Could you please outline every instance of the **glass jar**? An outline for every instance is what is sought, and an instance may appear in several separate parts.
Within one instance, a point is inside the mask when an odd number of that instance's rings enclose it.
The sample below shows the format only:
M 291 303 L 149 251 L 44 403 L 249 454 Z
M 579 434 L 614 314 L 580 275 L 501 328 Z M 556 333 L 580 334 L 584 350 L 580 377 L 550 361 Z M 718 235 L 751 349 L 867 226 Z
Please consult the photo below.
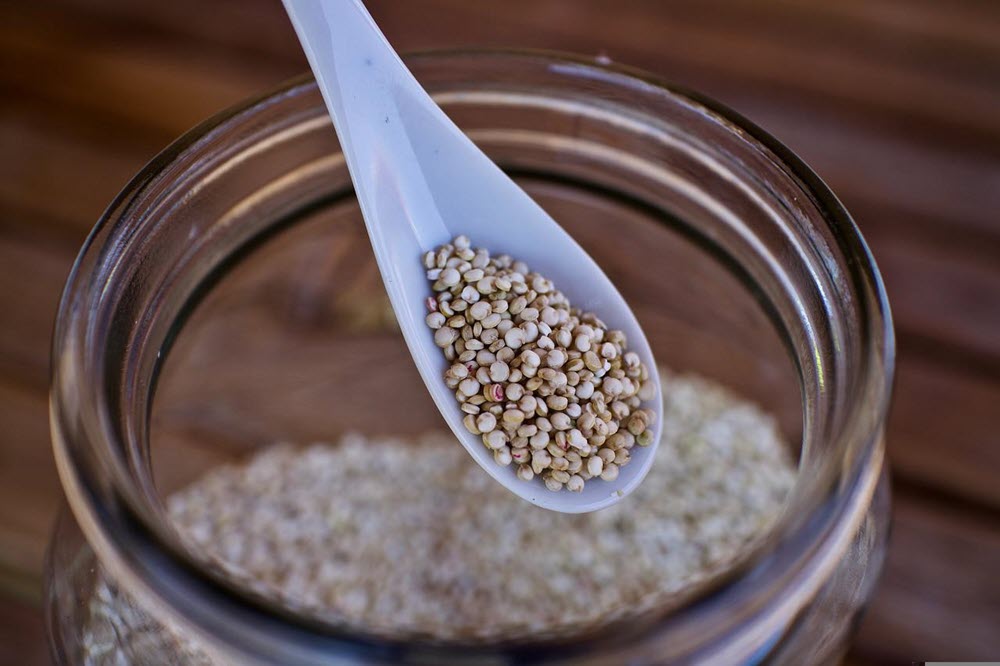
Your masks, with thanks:
M 314 82 L 304 78 L 207 121 L 157 156 L 117 197 L 87 241 L 68 280 L 55 329 L 51 411 L 55 456 L 69 506 L 50 545 L 46 600 L 52 651 L 57 664 L 102 663 L 93 650 L 135 663 L 676 663 L 825 663 L 840 658 L 882 565 L 888 514 L 882 438 L 893 369 L 894 344 L 888 306 L 876 265 L 850 217 L 830 191 L 796 156 L 756 126 L 718 104 L 634 70 L 581 58 L 526 52 L 447 52 L 411 57 L 409 67 L 451 117 L 595 257 L 632 305 L 660 362 L 678 377 L 691 372 L 726 387 L 772 414 L 799 467 L 782 515 L 721 570 L 651 605 L 632 608 L 577 626 L 467 637 L 396 631 L 330 619 L 269 596 L 221 572 L 174 529 L 165 498 L 212 469 L 280 441 L 304 443 L 333 439 L 348 431 L 407 436 L 444 427 L 420 383 L 387 305 L 338 143 Z M 95 598 L 127 598 L 122 616 L 93 627 Z M 125 639 L 123 625 L 153 627 L 147 635 Z M 422 493 L 421 478 L 398 479 Z

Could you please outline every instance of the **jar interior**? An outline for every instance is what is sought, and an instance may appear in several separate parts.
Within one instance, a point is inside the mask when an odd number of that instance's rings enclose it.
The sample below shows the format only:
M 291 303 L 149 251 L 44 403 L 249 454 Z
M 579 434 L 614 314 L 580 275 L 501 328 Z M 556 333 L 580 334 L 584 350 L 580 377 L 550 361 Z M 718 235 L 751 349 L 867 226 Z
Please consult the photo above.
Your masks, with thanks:
M 170 352 L 160 371 L 150 417 L 150 448 L 156 489 L 162 497 L 190 483 L 211 467 L 239 459 L 258 448 L 280 442 L 307 443 L 335 440 L 345 433 L 410 436 L 448 428 L 428 396 L 398 330 L 371 250 L 356 199 L 346 190 L 308 207 L 302 214 L 274 221 L 278 231 L 236 253 L 199 291 L 199 298 L 179 323 Z M 638 316 L 659 364 L 678 374 L 695 374 L 715 381 L 774 415 L 797 460 L 802 436 L 802 406 L 798 377 L 784 341 L 755 295 L 727 265 L 683 231 L 682 223 L 666 212 L 590 183 L 514 173 L 518 183 L 546 208 L 608 273 Z
M 171 211 L 172 218 L 226 230 L 227 240 L 193 271 L 193 252 L 183 265 L 188 287 L 171 293 L 176 314 L 165 331 L 148 423 L 148 490 L 166 507 L 170 497 L 219 467 L 248 460 L 282 442 L 301 448 L 320 442 L 337 444 L 347 433 L 404 439 L 415 462 L 427 455 L 420 436 L 448 429 L 426 392 L 395 323 L 332 129 L 314 105 L 285 129 L 281 140 L 227 157 L 224 179 L 200 178 L 197 195 Z M 767 298 L 741 259 L 712 238 L 705 225 L 722 223 L 680 185 L 689 183 L 691 161 L 681 152 L 660 154 L 654 170 L 683 175 L 675 189 L 653 182 L 649 164 L 635 158 L 630 137 L 565 116 L 561 103 L 512 112 L 493 98 L 442 97 L 444 109 L 568 231 L 604 269 L 634 309 L 659 363 L 671 373 L 666 382 L 692 375 L 715 382 L 773 417 L 790 460 L 798 460 L 803 436 L 803 386 L 787 335 Z M 664 613 L 715 586 L 767 536 L 757 532 L 736 552 L 715 556 L 722 564 L 640 607 L 623 608 L 572 626 L 501 625 L 490 639 L 582 632 L 634 613 Z M 416 625 L 360 626 L 363 631 L 454 638 Z M 385 483 L 381 471 L 368 469 L 349 480 L 337 477 L 345 495 L 366 484 Z M 267 557 L 293 558 L 299 536 L 292 535 Z M 514 581 L 525 564 L 513 556 L 502 575 Z M 403 475 L 392 479 L 421 493 L 422 477 Z M 622 561 L 607 563 L 612 580 L 633 565 Z M 708 180 L 697 184 L 712 196 L 727 196 Z M 473 523 L 464 528 L 467 536 L 493 527 Z M 665 503 L 686 501 L 667 492 L 654 498 Z M 565 531 L 585 533 L 566 516 Z M 718 511 L 739 512 L 739 505 L 721 503 Z M 614 146 L 614 153 L 595 152 L 594 145 Z M 276 601 L 310 614 L 279 596 Z

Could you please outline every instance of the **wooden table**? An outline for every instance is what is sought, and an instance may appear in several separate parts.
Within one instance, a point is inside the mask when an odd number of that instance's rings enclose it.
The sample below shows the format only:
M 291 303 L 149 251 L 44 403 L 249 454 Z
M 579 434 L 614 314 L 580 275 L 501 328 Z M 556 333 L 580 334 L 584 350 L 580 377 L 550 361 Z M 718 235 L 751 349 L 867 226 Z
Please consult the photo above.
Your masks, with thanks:
M 890 291 L 899 339 L 899 370 L 888 440 L 895 483 L 894 534 L 884 578 L 850 655 L 853 663 L 886 663 L 928 659 L 1000 660 L 1000 205 L 1000 3 L 990 0 L 507 0 L 501 3 L 447 0 L 370 0 L 371 9 L 398 49 L 463 45 L 540 47 L 609 56 L 714 96 L 767 128 L 805 158 L 841 196 L 872 245 Z M 304 60 L 277 0 L 172 0 L 168 2 L 43 0 L 0 3 L 0 538 L 0 664 L 33 664 L 47 661 L 38 609 L 43 552 L 60 493 L 49 452 L 46 399 L 49 336 L 61 286 L 84 236 L 116 192 L 149 157 L 186 129 L 216 111 L 305 70 Z

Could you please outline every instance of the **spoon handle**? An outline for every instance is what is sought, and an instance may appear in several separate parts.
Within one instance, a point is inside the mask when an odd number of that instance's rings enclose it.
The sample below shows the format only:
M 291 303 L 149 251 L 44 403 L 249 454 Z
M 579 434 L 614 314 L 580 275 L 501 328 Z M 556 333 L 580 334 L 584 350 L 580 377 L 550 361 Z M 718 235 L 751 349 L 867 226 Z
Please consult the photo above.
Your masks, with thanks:
M 395 257 L 392 249 L 404 247 L 429 248 L 450 238 L 424 173 L 428 156 L 419 154 L 415 147 L 412 124 L 408 126 L 403 116 L 417 107 L 422 114 L 432 114 L 433 120 L 454 126 L 420 86 L 378 28 L 360 0 L 284 0 L 284 5 L 303 46 L 336 129 L 356 191 L 376 256 L 382 258 L 416 264 L 417 256 Z M 414 244 L 385 241 L 413 236 Z

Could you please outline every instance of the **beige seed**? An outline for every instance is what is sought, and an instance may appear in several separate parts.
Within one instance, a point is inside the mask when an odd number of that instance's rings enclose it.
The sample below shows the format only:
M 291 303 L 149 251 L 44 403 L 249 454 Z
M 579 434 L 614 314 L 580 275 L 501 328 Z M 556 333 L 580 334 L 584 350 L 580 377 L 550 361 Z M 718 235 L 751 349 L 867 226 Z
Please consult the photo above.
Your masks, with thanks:
M 492 414 L 487 412 L 479 415 L 476 420 L 476 426 L 481 433 L 487 433 L 495 430 L 497 423 L 496 417 Z
M 469 310 L 469 315 L 476 321 L 481 321 L 492 313 L 492 307 L 489 302 L 479 301 L 473 305 Z
M 505 426 L 517 428 L 524 420 L 525 414 L 518 409 L 510 409 L 503 411 L 502 420 Z
M 525 343 L 525 335 L 523 330 L 512 326 L 504 335 L 504 340 L 507 346 L 512 349 L 518 349 Z
M 590 351 L 591 347 L 590 340 L 589 336 L 579 334 L 574 338 L 573 344 L 575 349 L 581 352 L 586 352 Z
M 601 479 L 605 481 L 613 481 L 617 479 L 619 475 L 619 468 L 617 464 L 613 463 L 608 463 L 603 471 L 600 475 Z
M 521 324 L 520 328 L 525 332 L 525 342 L 533 342 L 537 340 L 539 336 L 539 327 L 533 322 L 526 322 Z
M 531 466 L 527 464 L 522 464 L 518 466 L 517 474 L 518 478 L 524 481 L 531 481 L 535 475 Z
M 495 328 L 499 325 L 502 320 L 502 316 L 497 313 L 493 313 L 484 318 L 481 322 L 484 329 L 491 329 Z
M 537 434 L 538 430 L 537 426 L 532 423 L 524 423 L 517 428 L 517 432 L 518 436 L 522 437 L 529 438 Z
M 481 431 L 477 428 L 476 421 L 476 417 L 471 414 L 467 414 L 463 419 L 463 424 L 468 431 L 472 434 L 477 435 L 481 434 Z M 465 406 L 463 404 L 463 409 Z
M 434 340 L 436 345 L 441 348 L 447 347 L 455 342 L 455 341 L 459 336 L 459 332 L 452 328 L 443 327 L 436 330 L 434 334 Z
M 512 448 L 512 460 L 520 465 L 530 462 L 530 451 L 525 448 Z
M 486 447 L 492 450 L 497 450 L 504 446 L 507 443 L 508 439 L 507 435 L 501 430 L 493 430 L 481 436 Z
M 547 354 L 545 361 L 550 368 L 561 368 L 565 363 L 567 359 L 565 352 L 559 349 L 555 349 Z
M 604 461 L 600 458 L 595 456 L 588 459 L 587 462 L 587 471 L 592 476 L 600 476 L 604 470 Z
M 539 431 L 534 435 L 529 438 L 529 443 L 532 449 L 540 450 L 545 448 L 548 446 L 550 439 L 548 432 L 544 431 L 539 426 Z
M 460 273 L 455 268 L 445 268 L 440 275 L 439 281 L 445 286 L 449 287 L 457 285 L 461 279 Z
M 539 275 L 535 275 L 531 282 L 531 288 L 540 294 L 544 294 L 548 292 L 552 289 L 552 282 Z
M 612 377 L 608 377 L 603 381 L 601 388 L 603 393 L 609 397 L 614 397 L 620 395 L 622 391 L 622 386 L 621 381 Z
M 437 250 L 435 265 L 440 268 L 444 268 L 447 262 L 450 257 L 452 248 L 447 245 L 445 245 Z
M 514 383 L 513 372 L 509 378 L 512 382 L 507 386 L 506 393 L 507 399 L 518 403 L 524 395 L 524 387 L 520 384 Z M 533 413 L 534 409 L 535 408 L 528 410 L 521 409 L 527 413 Z
M 446 316 L 439 312 L 431 312 L 426 316 L 425 320 L 428 326 L 432 329 L 440 329 L 446 323 Z
M 461 381 L 458 387 L 459 391 L 466 397 L 470 397 L 480 391 L 481 387 L 480 383 L 474 378 L 470 377 Z
M 566 488 L 570 491 L 573 492 L 581 492 L 585 485 L 585 483 L 582 477 L 576 474 L 572 474 L 566 484 Z
M 549 408 L 555 411 L 561 411 L 565 409 L 568 404 L 568 401 L 564 396 L 553 395 L 546 398 L 546 403 Z
M 639 411 L 630 416 L 627 422 L 627 428 L 628 432 L 635 436 L 639 435 L 648 427 L 646 415 L 643 412 Z
M 547 451 L 543 450 L 537 450 L 532 453 L 531 467 L 535 474 L 541 474 L 544 470 L 548 468 L 551 463 L 551 457 Z
M 651 430 L 647 430 L 636 437 L 636 442 L 639 446 L 644 447 L 649 446 L 653 441 L 653 434 Z
M 498 464 L 505 467 L 511 464 L 512 460 L 512 455 L 511 450 L 505 446 L 502 448 L 494 451 L 494 461 Z
M 544 481 L 545 486 L 548 490 L 553 492 L 557 492 L 561 490 L 564 485 L 558 481 L 550 476 L 548 476 Z
M 473 286 L 469 285 L 469 286 L 464 287 L 460 294 L 462 300 L 470 304 L 474 304 L 480 301 L 480 294 Z
M 538 318 L 539 314 L 538 309 L 531 307 L 524 307 L 518 315 L 520 321 L 529 322 L 533 322 Z
M 610 408 L 615 420 L 619 421 L 619 422 L 629 416 L 630 410 L 626 404 L 620 400 L 616 400 L 611 403 Z
M 537 402 L 536 398 L 531 395 L 524 395 L 518 402 L 518 407 L 527 414 L 531 414 L 535 413 Z M 513 386 L 509 386 L 507 390 L 515 388 Z M 518 387 L 518 390 L 523 390 Z
M 484 270 L 477 268 L 471 268 L 473 269 L 466 271 L 462 277 L 466 283 L 476 283 L 480 280 L 484 278 Z
M 552 425 L 556 430 L 569 430 L 571 423 L 571 419 L 566 413 L 558 412 L 549 417 Z
M 554 479 L 558 481 L 563 484 L 568 483 L 570 476 L 566 471 L 555 470 L 549 475 Z
M 510 369 L 508 365 L 501 361 L 496 361 L 490 365 L 489 374 L 491 379 L 495 382 L 502 382 L 507 380 L 510 374 Z
M 567 434 L 567 443 L 574 448 L 580 449 L 587 445 L 587 441 L 580 430 L 576 428 L 572 428 Z

